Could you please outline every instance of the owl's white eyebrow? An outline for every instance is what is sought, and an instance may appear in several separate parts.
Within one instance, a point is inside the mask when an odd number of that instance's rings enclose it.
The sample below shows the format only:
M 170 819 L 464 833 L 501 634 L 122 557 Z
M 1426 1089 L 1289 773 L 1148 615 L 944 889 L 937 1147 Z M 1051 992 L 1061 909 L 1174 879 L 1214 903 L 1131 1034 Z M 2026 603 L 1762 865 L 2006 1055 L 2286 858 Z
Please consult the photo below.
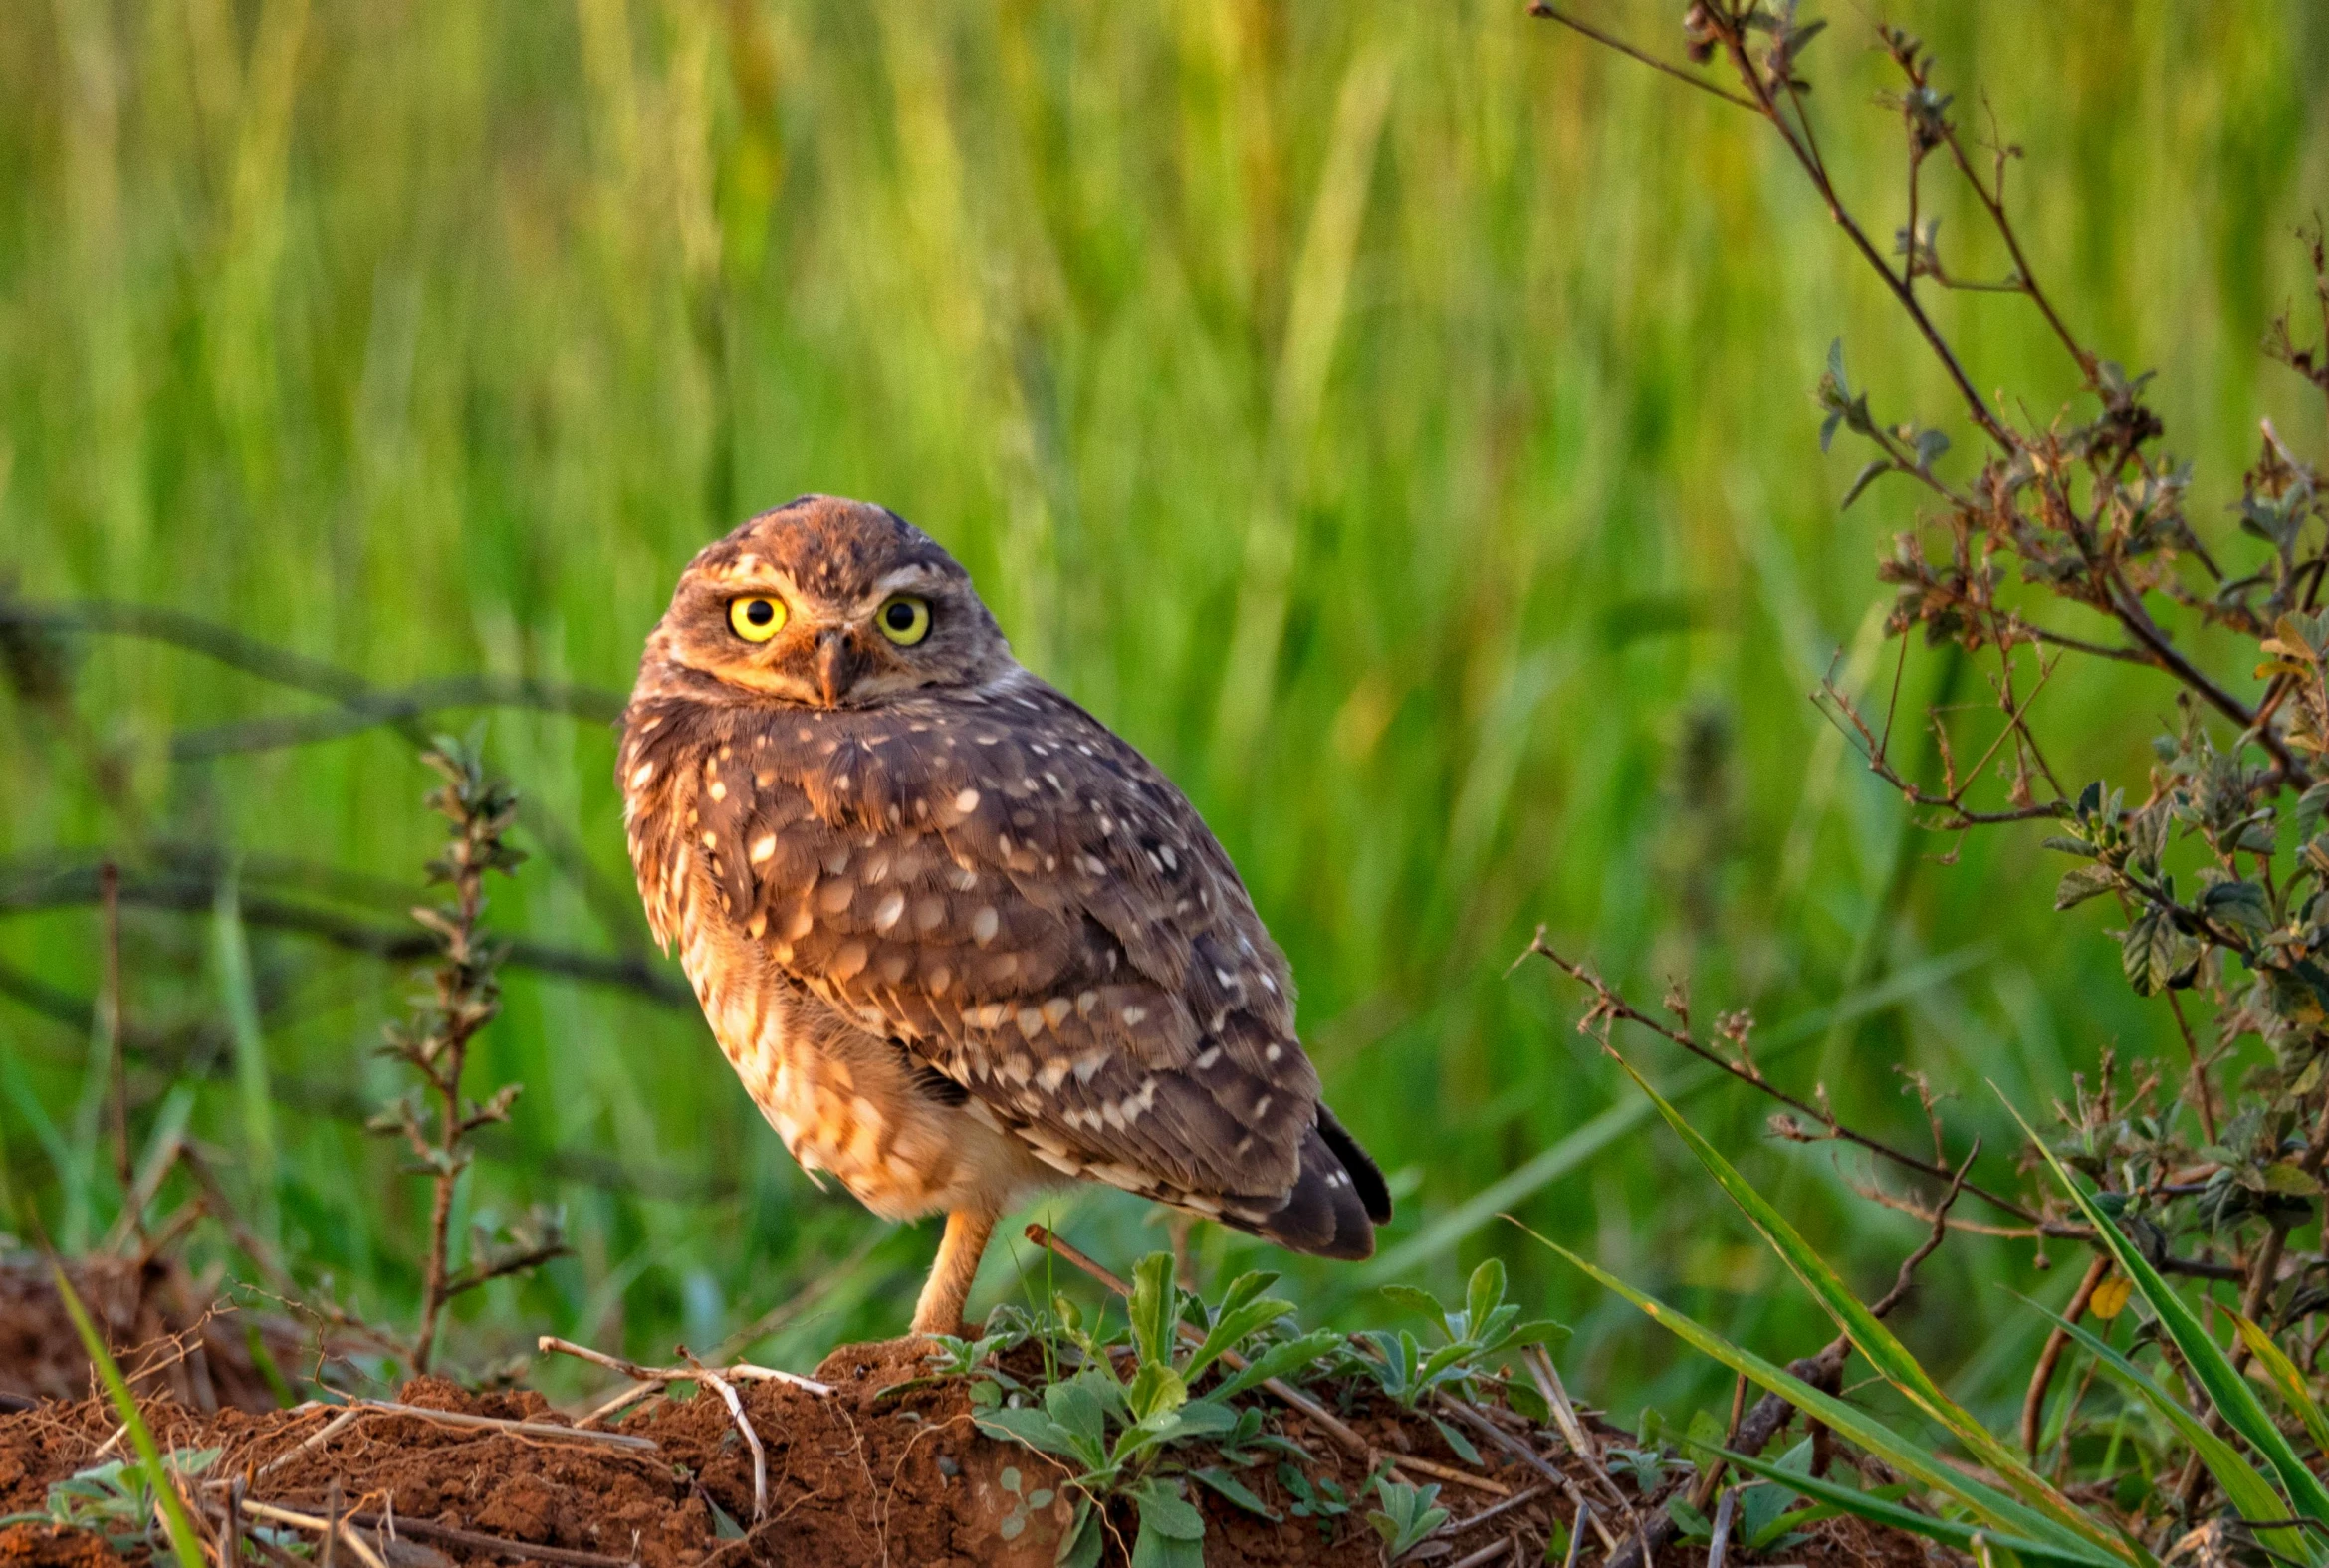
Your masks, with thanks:
M 944 582 L 943 574 L 924 564 L 915 563 L 897 568 L 876 581 L 866 596 L 865 601 L 868 605 L 876 605 L 891 594 L 906 588 L 935 588 Z
M 729 592 L 774 592 L 795 604 L 802 602 L 803 596 L 792 572 L 776 567 L 749 554 L 722 567 L 712 574 L 723 590 Z

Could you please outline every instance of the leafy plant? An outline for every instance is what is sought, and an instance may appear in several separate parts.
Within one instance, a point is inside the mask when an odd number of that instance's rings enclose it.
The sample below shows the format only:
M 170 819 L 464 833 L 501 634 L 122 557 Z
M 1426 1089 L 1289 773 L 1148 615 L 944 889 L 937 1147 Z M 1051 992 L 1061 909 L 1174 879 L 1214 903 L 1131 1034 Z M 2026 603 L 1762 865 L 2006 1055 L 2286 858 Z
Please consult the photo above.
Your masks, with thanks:
M 1023 1473 L 1015 1466 L 1005 1466 L 998 1476 L 999 1487 L 1014 1497 L 1014 1507 L 999 1524 L 999 1533 L 1005 1541 L 1014 1540 L 1025 1531 L 1033 1511 L 1048 1507 L 1055 1499 L 1055 1492 L 1045 1486 L 1026 1491 Z
M 1289 1510 L 1294 1516 L 1312 1518 L 1318 1521 L 1322 1530 L 1330 1529 L 1331 1521 L 1349 1512 L 1352 1503 L 1331 1476 L 1321 1476 L 1314 1480 L 1290 1462 L 1281 1461 L 1277 1468 L 1281 1485 L 1295 1499 Z
M 2144 1550 L 2036 1473 L 2046 1396 L 2065 1348 L 2076 1347 L 2171 1437 L 2174 1487 L 2139 1486 L 2164 1542 L 2205 1512 L 2211 1486 L 2282 1557 L 2319 1561 L 2329 1497 L 2250 1380 L 2273 1390 L 2316 1450 L 2328 1436 L 2317 1369 L 2329 1267 L 2285 1268 L 2288 1238 L 2323 1222 L 2329 1151 L 2329 497 L 2320 470 L 2264 419 L 2249 467 L 2223 497 L 2230 528 L 2210 527 L 2191 466 L 2167 449 L 2153 373 L 2118 364 L 2080 336 L 2043 285 L 2007 209 L 2006 175 L 2020 153 L 1993 124 L 1969 129 L 1921 39 L 1891 24 L 1874 27 L 1906 145 L 1904 215 L 1888 251 L 1846 198 L 1813 121 L 1804 59 L 1825 25 L 1790 0 L 1701 0 L 1686 12 L 1682 41 L 1692 66 L 1715 64 L 1725 81 L 1618 46 L 1747 112 L 1767 130 L 1934 356 L 1972 438 L 1881 413 L 1834 343 L 1814 391 L 1822 449 L 1846 432 L 1870 450 L 1842 505 L 1904 480 L 1925 511 L 1896 537 L 1876 575 L 1894 590 L 1885 629 L 1902 644 L 1880 716 L 1832 679 L 1814 700 L 1927 829 L 1950 835 L 2042 829 L 2044 846 L 2073 858 L 2053 889 L 2055 909 L 2110 908 L 2121 974 L 2134 996 L 2164 1003 L 2187 1055 L 2121 1083 L 2108 1052 L 2095 1081 L 2076 1080 L 2044 1156 L 2069 1189 L 1999 1193 L 1953 1169 L 1929 1092 L 1936 1151 L 1929 1161 L 1843 1124 L 1821 1094 L 1796 1098 L 1761 1073 L 1747 1045 L 1752 1019 L 1726 1014 L 1712 1042 L 1692 1033 L 1687 996 L 1670 999 L 1673 1027 L 1630 1007 L 1582 967 L 1537 948 L 1596 992 L 1586 1025 L 1637 1021 L 1787 1104 L 1771 1130 L 1793 1141 L 1843 1140 L 1991 1207 L 2022 1234 L 2074 1237 L 2095 1249 L 2085 1282 L 2032 1369 L 2018 1448 L 1973 1422 L 1728 1167 L 1709 1166 L 1879 1374 L 1998 1484 L 1983 1498 L 1938 1487 L 1986 1524 L 2054 1552 L 2053 1530 L 2113 1557 Z M 2076 376 L 2074 397 L 1985 395 L 1932 307 L 1940 292 L 1964 288 L 2024 302 Z M 2141 777 L 2084 778 L 2058 768 L 2039 699 L 2095 660 L 2146 671 L 2175 697 L 2163 734 L 2156 702 L 2135 702 L 2103 734 L 2120 754 L 2151 740 Z M 2329 241 L 2318 219 L 2298 235 L 2310 264 L 2321 341 L 2301 342 L 2285 312 L 2268 330 L 2263 353 L 2329 395 Z M 1978 213 L 2010 264 L 2001 277 L 1976 278 L 1943 256 L 1925 184 L 1937 170 Z M 1937 651 L 1947 681 L 1980 663 L 1995 702 L 1931 707 L 1926 728 L 1894 721 L 1913 636 Z M 2178 1399 L 2077 1318 L 2111 1319 L 2132 1289 L 2145 1303 L 2147 1333 L 2190 1388 Z M 2218 1346 L 2168 1282 L 2180 1275 L 2235 1285 L 2237 1337 Z M 2097 1495 L 2131 1493 L 2112 1470 L 2127 1424 L 2114 1413 Z M 1605 44 L 1616 41 L 1554 0 L 1530 9 Z M 1903 763 L 1894 737 L 1922 729 L 1934 738 L 1931 764 Z M 2064 1463 L 2077 1431 L 2075 1398 L 2058 1420 Z M 1920 1203 L 1874 1192 L 1877 1201 L 1931 1218 Z
M 526 857 L 505 839 L 519 809 L 516 793 L 483 766 L 481 731 L 464 741 L 440 736 L 422 758 L 444 781 L 428 802 L 449 824 L 446 849 L 427 865 L 431 880 L 449 885 L 454 896 L 447 907 L 417 906 L 411 914 L 437 940 L 443 956 L 433 975 L 433 994 L 404 1025 L 389 1027 L 383 1053 L 407 1063 L 423 1080 L 422 1086 L 385 1106 L 367 1125 L 375 1133 L 402 1138 L 434 1190 L 424 1261 L 420 1320 L 412 1351 L 413 1369 L 426 1372 L 437 1350 L 442 1314 L 453 1299 L 496 1278 L 526 1271 L 567 1251 L 560 1215 L 538 1208 L 504 1229 L 483 1221 L 473 1227 L 468 1261 L 458 1269 L 453 1266 L 450 1228 L 456 1188 L 473 1157 L 470 1138 L 482 1127 L 506 1121 L 523 1085 L 507 1083 L 482 1102 L 463 1098 L 462 1084 L 471 1044 L 502 1008 L 496 971 L 506 949 L 483 930 L 487 874 L 511 874 Z
M 1367 1521 L 1384 1541 L 1386 1560 L 1395 1562 L 1432 1533 L 1449 1518 L 1449 1511 L 1436 1503 L 1441 1488 L 1437 1484 L 1416 1485 L 1393 1481 L 1386 1475 L 1377 1475 L 1373 1483 L 1382 1506 L 1368 1511 Z
M 1062 1543 L 1060 1562 L 1078 1567 L 1098 1560 L 1101 1510 L 1113 1496 L 1131 1501 L 1139 1522 L 1132 1558 L 1138 1565 L 1200 1562 L 1203 1516 L 1188 1498 L 1184 1482 L 1192 1478 L 1241 1507 L 1274 1518 L 1262 1500 L 1219 1463 L 1194 1463 L 1199 1443 L 1210 1445 L 1212 1457 L 1235 1467 L 1251 1466 L 1267 1449 L 1291 1447 L 1262 1434 L 1260 1413 L 1232 1401 L 1266 1379 L 1288 1375 L 1334 1351 L 1340 1337 L 1324 1332 L 1273 1338 L 1269 1332 L 1291 1312 L 1291 1304 L 1265 1294 L 1277 1276 L 1257 1271 L 1238 1277 L 1212 1305 L 1179 1289 L 1169 1253 L 1145 1257 L 1135 1269 L 1123 1339 L 1104 1339 L 1084 1330 L 1079 1314 L 1062 1302 L 1054 1320 L 1079 1366 L 1032 1395 L 1024 1391 L 974 1417 L 980 1430 L 1065 1461 L 1076 1471 L 1065 1483 L 1079 1493 L 1073 1521 Z M 990 1374 L 971 1345 L 938 1353 Z M 1222 1363 L 1243 1348 L 1243 1367 L 1233 1371 Z M 1132 1362 L 1128 1379 L 1117 1368 L 1120 1355 Z
M 1476 1381 L 1491 1370 L 1501 1357 L 1528 1345 L 1557 1341 L 1570 1331 L 1549 1319 L 1520 1322 L 1520 1306 L 1506 1300 L 1507 1276 L 1502 1260 L 1490 1257 L 1473 1270 L 1462 1308 L 1448 1308 L 1426 1291 L 1407 1285 L 1385 1286 L 1385 1297 L 1426 1317 L 1440 1343 L 1428 1347 L 1412 1331 L 1366 1330 L 1354 1337 L 1374 1352 L 1355 1361 L 1395 1403 L 1412 1411 L 1426 1396 L 1443 1390 L 1468 1400 L 1478 1397 Z M 1472 1445 L 1444 1423 L 1441 1429 L 1458 1453 L 1469 1455 Z
M 103 1533 L 116 1549 L 153 1545 L 153 1527 L 159 1518 L 165 1487 L 158 1491 L 142 1461 L 115 1459 L 82 1470 L 47 1487 L 44 1510 L 0 1516 L 0 1527 L 20 1522 L 44 1522 Z M 218 1458 L 219 1448 L 177 1450 L 160 1456 L 161 1469 L 168 1475 L 189 1479 L 202 1473 Z

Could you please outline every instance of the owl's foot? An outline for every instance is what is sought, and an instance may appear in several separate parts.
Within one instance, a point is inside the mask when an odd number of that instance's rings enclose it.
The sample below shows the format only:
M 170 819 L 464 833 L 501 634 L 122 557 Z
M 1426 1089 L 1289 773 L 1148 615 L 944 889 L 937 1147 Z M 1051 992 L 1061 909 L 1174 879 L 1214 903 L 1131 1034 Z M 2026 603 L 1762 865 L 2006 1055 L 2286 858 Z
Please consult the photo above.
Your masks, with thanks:
M 964 1325 L 964 1310 L 986 1246 L 999 1217 L 990 1211 L 958 1210 L 949 1213 L 933 1269 L 919 1297 L 910 1330 L 911 1334 L 961 1337 Z

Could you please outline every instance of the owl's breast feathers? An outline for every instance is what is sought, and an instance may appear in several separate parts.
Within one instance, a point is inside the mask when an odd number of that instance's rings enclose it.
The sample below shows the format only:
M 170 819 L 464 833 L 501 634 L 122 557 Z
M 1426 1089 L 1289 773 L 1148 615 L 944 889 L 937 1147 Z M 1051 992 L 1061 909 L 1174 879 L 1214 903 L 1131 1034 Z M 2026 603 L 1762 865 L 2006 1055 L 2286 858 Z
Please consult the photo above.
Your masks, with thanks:
M 1294 1035 L 1290 974 L 1219 844 L 1180 792 L 1137 753 L 1063 696 L 1019 672 L 985 691 L 936 691 L 867 709 L 805 709 L 679 693 L 642 693 L 627 712 L 619 767 L 634 864 L 658 938 L 673 941 L 703 896 L 797 982 L 867 1031 L 889 1037 L 971 1093 L 970 1110 L 1022 1138 L 1049 1166 L 1206 1212 L 1305 1250 L 1363 1256 L 1389 1205 L 1377 1172 L 1318 1102 L 1318 1078 Z

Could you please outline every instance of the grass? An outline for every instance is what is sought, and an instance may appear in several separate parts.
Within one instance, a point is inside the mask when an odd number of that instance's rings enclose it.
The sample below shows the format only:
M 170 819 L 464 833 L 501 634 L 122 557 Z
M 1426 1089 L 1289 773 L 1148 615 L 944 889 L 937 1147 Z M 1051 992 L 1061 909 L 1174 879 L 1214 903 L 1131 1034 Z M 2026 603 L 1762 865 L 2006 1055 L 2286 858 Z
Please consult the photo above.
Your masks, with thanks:
M 1914 1133 L 1892 1066 L 1926 1067 L 2001 1171 L 2015 1140 L 1983 1077 L 2032 1107 L 2099 1051 L 2180 1053 L 2170 1015 L 2125 994 L 2100 912 L 2047 913 L 2034 837 L 1972 841 L 1946 866 L 1803 699 L 1834 655 L 1860 685 L 1890 678 L 1872 633 L 1873 558 L 1911 502 L 1883 488 L 1839 515 L 1856 456 L 1820 457 L 1808 393 L 1834 336 L 1883 406 L 1943 414 L 1943 388 L 1767 147 L 1702 101 L 1498 5 L 870 7 L 579 1 L 576 8 L 66 0 L 0 14 L 0 564 L 27 597 L 124 599 L 187 609 L 388 685 L 477 670 L 619 689 L 687 555 L 748 511 L 815 488 L 878 498 L 933 530 L 969 564 L 1026 659 L 1159 759 L 1217 826 L 1303 983 L 1302 1020 L 1336 1106 L 1396 1175 L 1406 1278 L 1443 1291 L 1499 1252 L 1522 1301 L 1575 1325 L 1573 1382 L 1602 1404 L 1720 1405 L 1729 1382 L 1506 1228 L 1432 1226 L 1630 1097 L 1543 974 L 1504 975 L 1538 920 L 1639 991 L 1684 974 L 1705 1006 L 1753 1002 L 1770 1026 L 1838 1008 L 1784 1074 L 1860 1123 Z M 432 838 L 415 750 L 393 730 L 192 764 L 168 761 L 171 734 L 313 702 L 143 641 L 80 640 L 63 702 L 0 697 L 0 838 L 18 858 L 202 842 L 242 856 L 241 894 L 189 915 L 126 911 L 131 1021 L 191 1038 L 138 1060 L 140 1118 L 181 1078 L 197 1085 L 195 1135 L 234 1150 L 249 1209 L 369 1312 L 410 1315 L 420 1186 L 349 1113 L 394 1085 L 373 1049 L 410 977 L 244 921 L 256 874 L 283 856 L 413 887 Z M 2066 309 L 2129 365 L 2173 368 L 2164 412 L 2207 474 L 2237 472 L 2261 415 L 2306 432 L 2316 417 L 2253 345 L 2301 280 L 2292 230 L 2328 153 L 2322 19 L 2299 3 L 2149 8 L 1900 5 L 2032 156 L 2012 169 L 2016 207 Z M 455 1353 L 481 1363 L 546 1331 L 630 1348 L 717 1344 L 798 1293 L 878 1225 L 796 1173 L 688 1012 L 514 971 L 478 1072 L 529 1085 L 507 1136 L 462 1182 L 454 1225 L 560 1203 L 576 1256 L 463 1302 Z M 1804 1350 L 1825 1337 L 1668 1142 L 1621 1137 L 1514 1199 L 1518 1216 L 1734 1338 Z M 535 809 L 531 863 L 489 911 L 501 930 L 606 953 L 639 947 L 602 727 L 502 712 L 487 747 Z M 0 1003 L 0 1159 L 9 1191 L 100 1230 L 113 1192 L 86 1030 Z M 1979 1417 L 2010 1407 L 2030 1313 L 1999 1282 L 2053 1298 L 2024 1244 L 1960 1237 L 1925 1267 L 1948 1316 L 1899 1331 Z M 1888 1275 L 1914 1226 L 1854 1199 L 1825 1152 L 1756 1141 L 1762 1108 L 1720 1086 L 1693 1101 L 1693 1120 L 1856 1284 Z M 930 1236 L 882 1239 L 803 1317 L 754 1342 L 765 1361 L 899 1327 Z M 1889 191 L 1895 147 L 1849 8 L 1837 8 L 1821 67 L 1855 190 Z M 1956 296 L 1940 304 L 1982 385 L 2071 386 L 2026 312 Z M 100 973 L 92 910 L 71 905 L 0 918 L 0 964 L 86 1001 Z M 1121 1260 L 1151 1249 L 1139 1205 L 1079 1194 L 1056 1205 L 1087 1249 Z M 2090 746 L 2145 678 L 2132 671 L 2049 693 L 2056 733 Z M 1333 1267 L 1272 1257 L 1292 1295 L 1368 1312 Z M 1909 662 L 1904 709 L 1973 676 L 1922 652 Z M 1010 1298 L 1042 1262 L 998 1252 L 977 1301 Z M 1634 38 L 1668 40 L 1668 5 L 1600 9 Z M 1257 1249 L 1209 1229 L 1199 1263 L 1226 1279 Z M 1945 208 L 1966 271 L 2001 270 Z M 409 895 L 333 884 L 390 919 Z

